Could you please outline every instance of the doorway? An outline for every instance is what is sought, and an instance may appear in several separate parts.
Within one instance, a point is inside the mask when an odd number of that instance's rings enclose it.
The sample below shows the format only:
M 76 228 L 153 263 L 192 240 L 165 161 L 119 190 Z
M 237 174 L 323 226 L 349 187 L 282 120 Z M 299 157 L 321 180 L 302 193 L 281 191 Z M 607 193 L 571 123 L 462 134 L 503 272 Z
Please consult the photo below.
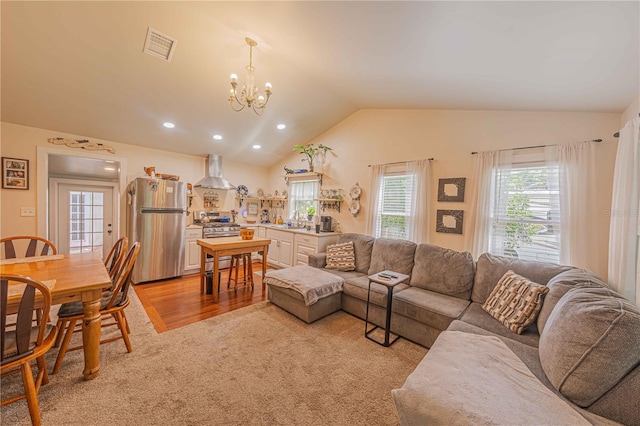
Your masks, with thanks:
M 80 151 L 70 151 L 48 146 L 38 146 L 37 203 L 37 211 L 45 213 L 37 216 L 37 225 L 38 235 L 43 235 L 54 243 L 60 253 L 99 251 L 105 256 L 124 230 L 120 228 L 121 218 L 121 199 L 126 187 L 126 159 L 108 154 Z

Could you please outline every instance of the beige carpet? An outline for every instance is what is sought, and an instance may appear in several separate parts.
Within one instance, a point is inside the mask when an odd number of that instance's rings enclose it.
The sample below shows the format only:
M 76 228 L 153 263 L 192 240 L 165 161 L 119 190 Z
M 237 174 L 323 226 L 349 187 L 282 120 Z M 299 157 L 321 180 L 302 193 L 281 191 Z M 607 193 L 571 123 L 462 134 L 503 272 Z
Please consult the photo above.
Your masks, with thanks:
M 363 337 L 364 322 L 341 311 L 308 325 L 267 301 L 159 335 L 154 330 L 135 294 L 127 313 L 131 326 L 134 351 L 128 355 L 121 340 L 101 346 L 101 374 L 96 380 L 86 382 L 81 379 L 82 353 L 78 351 L 68 353 L 60 373 L 51 377 L 51 382 L 40 389 L 39 398 L 44 425 L 184 425 L 274 425 L 388 425 L 399 424 L 390 390 L 400 386 L 426 353 L 426 349 L 401 339 L 389 348 L 381 347 Z M 29 424 L 26 402 L 22 401 L 1 408 L 1 424 Z M 20 384 L 19 376 L 12 376 L 2 380 L 2 394 Z M 51 370 L 57 351 L 54 347 L 47 359 Z

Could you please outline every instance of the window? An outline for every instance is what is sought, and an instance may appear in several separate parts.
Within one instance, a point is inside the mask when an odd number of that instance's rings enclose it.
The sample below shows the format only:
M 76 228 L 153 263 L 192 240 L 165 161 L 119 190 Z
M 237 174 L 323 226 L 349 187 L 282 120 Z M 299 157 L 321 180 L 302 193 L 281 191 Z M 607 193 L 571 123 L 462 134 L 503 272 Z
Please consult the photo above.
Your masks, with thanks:
M 379 189 L 377 215 L 375 227 L 375 236 L 379 237 L 401 239 L 409 239 L 409 228 L 411 220 L 411 213 L 412 199 L 414 191 L 414 175 L 405 173 L 403 174 L 392 174 L 383 176 Z
M 492 178 L 491 211 L 490 215 L 491 225 L 489 244 L 489 250 L 492 254 L 514 257 L 524 260 L 544 261 L 560 263 L 560 243 L 561 233 L 560 224 L 559 169 L 558 164 L 528 163 L 526 164 L 515 164 L 508 168 L 494 169 Z
M 314 200 L 318 197 L 319 183 L 317 180 L 302 180 L 298 181 L 289 181 L 289 219 L 296 220 L 308 220 L 307 208 L 314 207 L 316 214 L 318 211 L 318 202 Z M 282 218 L 286 220 L 288 218 Z
M 70 235 L 69 253 L 81 253 L 95 251 L 101 251 L 103 244 L 103 192 L 70 191 L 70 227 L 69 225 Z

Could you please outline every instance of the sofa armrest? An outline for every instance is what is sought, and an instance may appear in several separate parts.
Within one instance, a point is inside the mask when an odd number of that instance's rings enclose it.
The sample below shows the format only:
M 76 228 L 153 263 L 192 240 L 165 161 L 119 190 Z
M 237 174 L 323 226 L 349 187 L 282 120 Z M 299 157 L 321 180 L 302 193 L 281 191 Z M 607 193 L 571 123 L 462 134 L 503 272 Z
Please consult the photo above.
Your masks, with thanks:
M 308 257 L 308 265 L 312 267 L 319 268 L 324 268 L 326 265 L 326 253 L 319 253 L 317 254 L 310 254 Z

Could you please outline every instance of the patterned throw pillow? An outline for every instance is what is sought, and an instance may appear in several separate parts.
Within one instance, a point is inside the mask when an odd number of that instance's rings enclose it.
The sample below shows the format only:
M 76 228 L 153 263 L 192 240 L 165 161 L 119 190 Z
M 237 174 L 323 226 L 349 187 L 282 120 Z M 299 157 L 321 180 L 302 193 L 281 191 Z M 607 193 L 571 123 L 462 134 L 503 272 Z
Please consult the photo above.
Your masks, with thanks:
M 542 307 L 544 296 L 549 291 L 548 287 L 533 282 L 509 270 L 503 276 L 499 281 L 483 305 L 482 308 L 487 312 L 512 331 L 518 334 L 522 333 L 524 329 L 534 321 Z
M 355 257 L 353 240 L 349 242 L 327 246 L 326 269 L 330 269 L 342 271 L 351 271 L 355 270 Z

